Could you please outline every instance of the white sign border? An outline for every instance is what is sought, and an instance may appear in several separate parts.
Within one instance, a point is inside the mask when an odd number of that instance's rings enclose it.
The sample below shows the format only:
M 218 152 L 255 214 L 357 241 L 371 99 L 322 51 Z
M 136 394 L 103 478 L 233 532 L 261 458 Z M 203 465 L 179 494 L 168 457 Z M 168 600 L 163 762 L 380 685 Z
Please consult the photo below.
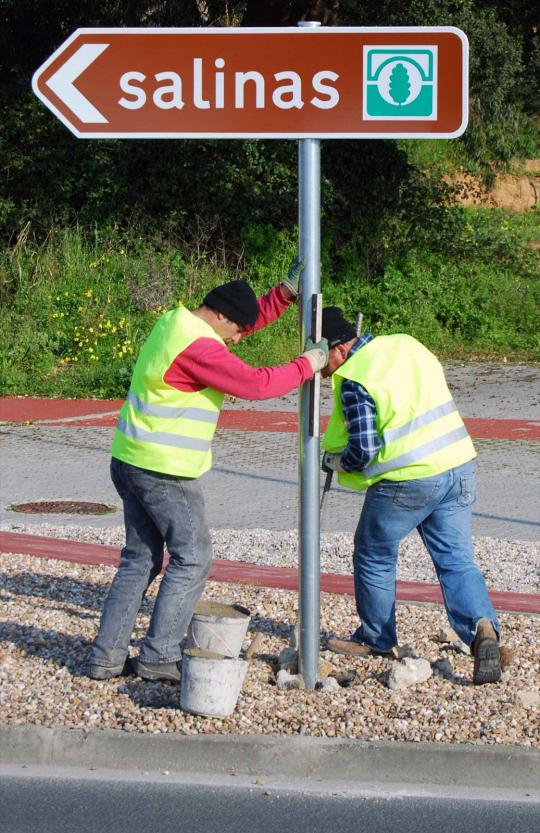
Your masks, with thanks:
M 188 28 L 184 27 L 79 28 L 37 69 L 32 78 L 32 88 L 34 93 L 42 102 L 77 138 L 90 139 L 255 139 L 292 140 L 308 138 L 325 139 L 456 139 L 463 134 L 468 124 L 469 98 L 468 70 L 469 42 L 464 32 L 456 27 L 441 26 L 437 27 L 235 27 Z M 42 94 L 37 85 L 40 77 L 56 59 L 75 39 L 84 34 L 106 35 L 143 34 L 217 35 L 270 34 L 293 34 L 299 36 L 321 36 L 331 33 L 378 34 L 426 34 L 449 33 L 456 35 L 462 43 L 462 91 L 463 117 L 461 125 L 451 133 L 429 132 L 371 132 L 353 133 L 317 132 L 265 133 L 243 132 L 239 133 L 151 132 L 121 133 L 97 131 L 93 132 L 81 132 Z

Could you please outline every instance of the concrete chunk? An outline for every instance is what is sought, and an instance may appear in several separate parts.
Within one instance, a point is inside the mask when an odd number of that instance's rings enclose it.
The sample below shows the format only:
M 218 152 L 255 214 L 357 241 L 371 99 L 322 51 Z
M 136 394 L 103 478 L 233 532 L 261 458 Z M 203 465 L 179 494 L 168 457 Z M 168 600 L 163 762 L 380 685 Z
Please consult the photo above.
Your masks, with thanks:
M 390 689 L 395 690 L 408 687 L 418 683 L 424 682 L 432 676 L 433 672 L 429 661 L 420 658 L 416 659 L 407 657 L 400 662 L 393 662 L 389 673 L 387 684 Z

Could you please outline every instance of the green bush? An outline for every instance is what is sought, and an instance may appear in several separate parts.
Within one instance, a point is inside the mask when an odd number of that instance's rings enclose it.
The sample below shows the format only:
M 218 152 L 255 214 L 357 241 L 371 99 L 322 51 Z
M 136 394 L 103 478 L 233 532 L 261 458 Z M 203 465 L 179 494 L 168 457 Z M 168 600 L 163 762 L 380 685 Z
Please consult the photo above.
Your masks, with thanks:
M 137 353 L 158 316 L 180 300 L 194 309 L 213 285 L 241 276 L 249 280 L 260 295 L 281 280 L 296 249 L 296 235 L 251 223 L 242 234 L 244 252 L 234 268 L 204 252 L 153 243 L 134 231 L 129 237 L 115 229 L 85 234 L 79 228 L 51 232 L 45 244 L 34 243 L 26 230 L 14 245 L 0 254 L 0 298 L 4 311 L 0 328 L 0 393 L 84 397 L 122 397 L 126 392 Z M 539 211 L 517 216 L 494 210 L 455 209 L 448 214 L 455 232 L 452 245 L 444 254 L 425 245 L 393 254 L 382 271 L 368 269 L 357 242 L 343 247 L 336 259 L 328 233 L 323 239 L 322 278 L 324 303 L 341 305 L 352 319 L 360 309 L 364 315 L 364 328 L 376 333 L 409 332 L 443 356 L 482 356 L 539 359 L 540 305 L 538 252 L 527 248 L 527 241 L 540 238 Z M 284 363 L 298 354 L 298 318 L 295 306 L 273 325 L 240 343 L 237 354 L 254 365 Z M 404 218 L 404 227 L 393 230 L 404 239 L 411 222 Z
M 363 281 L 356 268 L 325 288 L 325 303 L 339 303 L 345 299 L 345 306 L 352 317 L 358 309 L 364 313 L 365 323 L 374 333 L 404 331 L 409 332 L 443 355 L 506 355 L 510 358 L 540 358 L 538 336 L 540 329 L 540 274 L 537 252 L 527 248 L 528 240 L 540 236 L 539 211 L 524 215 L 507 215 L 501 210 L 460 210 L 464 221 L 454 242 L 453 256 L 416 248 L 387 266 L 383 274 Z

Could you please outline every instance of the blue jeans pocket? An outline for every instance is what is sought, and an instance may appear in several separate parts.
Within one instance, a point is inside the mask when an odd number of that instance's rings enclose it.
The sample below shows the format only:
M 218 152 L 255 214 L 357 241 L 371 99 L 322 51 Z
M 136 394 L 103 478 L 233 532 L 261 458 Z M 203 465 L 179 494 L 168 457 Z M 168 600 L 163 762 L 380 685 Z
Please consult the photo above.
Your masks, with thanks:
M 440 487 L 440 482 L 436 480 L 417 479 L 419 480 L 403 481 L 399 482 L 394 497 L 394 503 L 404 508 L 411 509 L 419 509 L 431 503 L 433 500 L 437 491 Z
M 168 487 L 170 481 L 159 473 L 132 467 L 126 470 L 125 479 L 130 492 L 145 506 L 159 510 L 163 503 L 167 502 L 169 498 L 169 491 Z
M 458 495 L 458 504 L 462 506 L 467 506 L 473 504 L 475 501 L 475 477 L 474 473 L 469 475 L 462 475 L 460 478 L 460 491 Z
M 387 480 L 382 480 L 370 487 L 370 490 L 374 492 L 378 496 L 387 499 L 393 500 L 396 492 L 400 484 L 396 482 Z

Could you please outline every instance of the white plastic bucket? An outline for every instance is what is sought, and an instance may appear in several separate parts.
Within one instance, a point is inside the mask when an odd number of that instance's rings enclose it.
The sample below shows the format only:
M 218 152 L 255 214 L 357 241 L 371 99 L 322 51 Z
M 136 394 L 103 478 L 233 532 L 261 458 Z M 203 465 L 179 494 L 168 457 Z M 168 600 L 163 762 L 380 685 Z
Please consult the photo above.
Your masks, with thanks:
M 180 699 L 180 708 L 190 713 L 213 717 L 227 717 L 234 711 L 245 677 L 249 664 L 246 660 L 228 658 L 222 655 L 195 648 L 185 650 L 183 654 Z
M 232 658 L 238 658 L 248 629 L 250 618 L 250 611 L 239 605 L 210 601 L 201 601 L 196 607 L 187 632 L 186 648 L 197 648 Z

